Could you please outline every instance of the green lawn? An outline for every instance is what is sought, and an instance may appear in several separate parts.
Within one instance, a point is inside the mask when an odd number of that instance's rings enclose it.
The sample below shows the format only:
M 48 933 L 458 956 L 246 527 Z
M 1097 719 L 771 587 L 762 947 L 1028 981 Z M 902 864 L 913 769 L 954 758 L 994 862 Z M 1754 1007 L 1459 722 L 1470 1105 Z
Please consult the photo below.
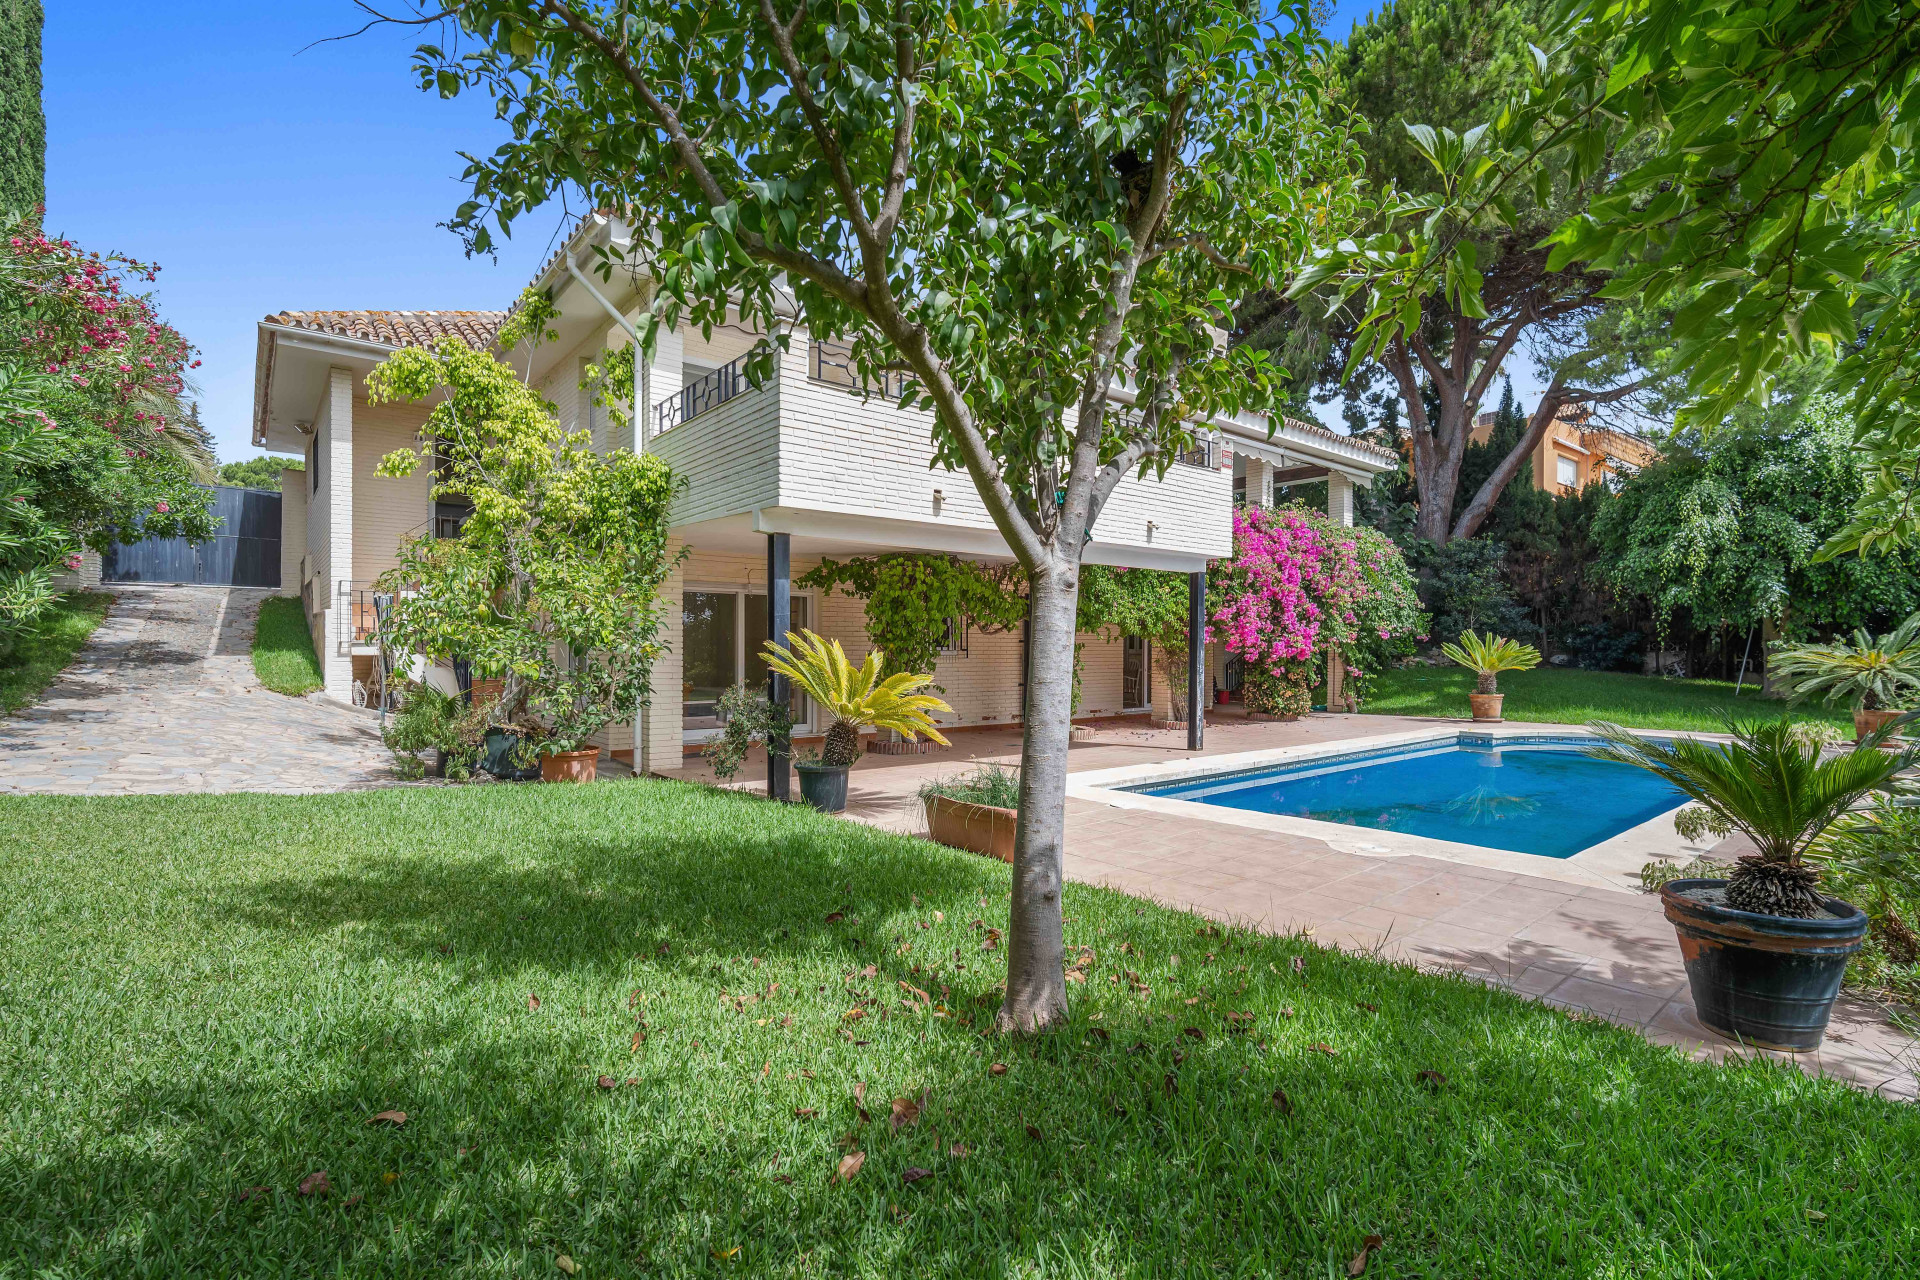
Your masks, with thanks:
M 20 641 L 10 656 L 0 661 L 0 713 L 10 713 L 33 703 L 59 672 L 70 664 L 105 617 L 113 597 L 108 593 L 71 593 L 60 597 L 44 618 L 36 633 Z
M 323 687 L 323 674 L 316 657 L 301 603 L 297 597 L 274 597 L 263 602 L 258 617 L 252 652 L 253 670 L 266 688 L 291 696 L 300 696 Z
M 1507 720 L 1578 724 L 1597 718 L 1639 728 L 1716 731 L 1722 727 L 1721 714 L 1774 718 L 1787 709 L 1783 701 L 1760 697 L 1752 680 L 1737 697 L 1733 682 L 1698 679 L 1667 679 L 1629 674 L 1540 667 L 1531 671 L 1501 674 L 1498 687 L 1506 695 L 1503 712 Z M 1468 717 L 1468 695 L 1474 687 L 1475 675 L 1461 667 L 1449 666 L 1389 670 L 1381 674 L 1363 711 L 1379 714 Z M 1800 703 L 1791 710 L 1796 718 L 1827 719 L 1852 729 L 1849 708 Z
M 1920 1250 L 1920 1111 L 1778 1068 L 1699 1065 L 1620 1030 L 1469 983 L 1317 950 L 1302 940 L 1216 934 L 1197 920 L 1110 892 L 1068 886 L 1068 939 L 1093 953 L 1070 1027 L 1031 1045 L 980 1037 L 1005 960 L 983 941 L 1006 924 L 1008 870 L 997 863 L 745 796 L 650 780 L 575 787 L 410 788 L 322 797 L 0 798 L 0 1276 L 556 1276 L 562 1253 L 585 1275 L 1340 1277 L 1370 1232 L 1384 1237 L 1367 1277 L 1782 1277 L 1898 1274 Z M 890 1105 L 926 1090 L 926 1113 L 894 1132 Z M 332 1193 L 305 1197 L 296 1188 L 323 1169 Z M 865 1157 L 849 1184 L 833 1178 L 849 1151 Z M 366 1122 L 386 1109 L 406 1112 L 404 1128 Z

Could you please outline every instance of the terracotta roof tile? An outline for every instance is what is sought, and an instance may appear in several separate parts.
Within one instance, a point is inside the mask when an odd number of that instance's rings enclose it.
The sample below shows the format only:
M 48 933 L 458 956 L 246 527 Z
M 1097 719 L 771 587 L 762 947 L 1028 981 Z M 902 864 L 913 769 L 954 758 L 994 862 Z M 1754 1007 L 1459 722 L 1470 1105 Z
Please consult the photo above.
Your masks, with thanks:
M 265 323 L 353 338 L 395 347 L 427 346 L 446 336 L 458 337 L 476 350 L 490 348 L 508 313 L 504 311 L 441 311 L 360 310 L 356 311 L 284 311 L 264 317 Z
M 1360 451 L 1373 454 L 1383 460 L 1391 462 L 1397 461 L 1396 454 L 1369 441 L 1335 431 L 1321 424 L 1287 417 L 1282 420 L 1288 428 L 1294 431 L 1321 437 Z

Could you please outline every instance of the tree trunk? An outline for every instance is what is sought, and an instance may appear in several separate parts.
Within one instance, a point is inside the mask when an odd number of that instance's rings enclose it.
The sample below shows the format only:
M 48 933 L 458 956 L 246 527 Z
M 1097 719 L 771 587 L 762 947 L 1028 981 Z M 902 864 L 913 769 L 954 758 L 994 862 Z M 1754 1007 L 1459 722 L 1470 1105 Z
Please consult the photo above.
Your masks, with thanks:
M 1069 745 L 1078 566 L 1055 559 L 1044 571 L 1033 575 L 1030 590 L 1030 644 L 1023 724 L 1022 764 L 1008 941 L 1006 994 L 995 1024 L 998 1031 L 1027 1033 L 1041 1030 L 1067 1019 L 1061 898 L 1063 863 L 1065 788 Z

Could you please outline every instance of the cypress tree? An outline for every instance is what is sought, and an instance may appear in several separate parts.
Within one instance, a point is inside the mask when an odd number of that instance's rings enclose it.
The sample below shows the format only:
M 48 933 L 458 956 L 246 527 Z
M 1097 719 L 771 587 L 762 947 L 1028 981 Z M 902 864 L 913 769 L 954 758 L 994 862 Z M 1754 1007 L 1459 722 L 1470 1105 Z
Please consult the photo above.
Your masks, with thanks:
M 42 102 L 41 44 L 44 13 L 41 0 L 0 0 L 0 214 L 27 214 L 44 204 L 46 128 Z

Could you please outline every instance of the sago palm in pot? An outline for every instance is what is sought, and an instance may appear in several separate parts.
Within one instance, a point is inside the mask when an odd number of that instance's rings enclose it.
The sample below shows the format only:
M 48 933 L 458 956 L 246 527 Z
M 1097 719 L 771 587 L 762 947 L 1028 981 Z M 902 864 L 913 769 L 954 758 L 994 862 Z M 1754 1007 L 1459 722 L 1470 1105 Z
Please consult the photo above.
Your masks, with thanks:
M 1920 746 L 1882 750 L 1908 716 L 1869 734 L 1849 751 L 1828 757 L 1818 745 L 1800 741 L 1789 720 L 1728 722 L 1729 743 L 1680 738 L 1664 741 L 1642 738 L 1617 725 L 1595 721 L 1588 727 L 1604 741 L 1589 753 L 1597 758 L 1633 765 L 1656 774 L 1753 842 L 1757 852 L 1740 858 L 1726 879 L 1726 905 L 1738 910 L 1794 918 L 1815 918 L 1825 911 L 1818 866 L 1808 860 L 1809 852 L 1852 808 L 1871 795 L 1899 787 L 1901 774 L 1920 764 Z
M 931 720 L 931 713 L 952 711 L 949 705 L 938 697 L 920 692 L 934 679 L 931 674 L 904 672 L 880 679 L 885 654 L 875 648 L 858 667 L 851 663 L 838 640 L 826 640 L 809 630 L 786 633 L 787 649 L 768 641 L 762 655 L 769 668 L 785 676 L 831 717 L 819 763 L 832 767 L 850 766 L 860 758 L 860 731 L 866 728 L 895 730 L 911 741 L 922 735 L 941 745 L 949 744 Z
M 1889 711 L 1920 690 L 1920 613 L 1915 614 L 1886 636 L 1875 637 L 1864 628 L 1856 630 L 1850 640 L 1828 644 L 1780 645 L 1770 655 L 1771 674 L 1798 700 L 1818 696 L 1827 704 L 1845 700 L 1853 703 L 1859 732 L 1866 732 L 1875 713 Z

